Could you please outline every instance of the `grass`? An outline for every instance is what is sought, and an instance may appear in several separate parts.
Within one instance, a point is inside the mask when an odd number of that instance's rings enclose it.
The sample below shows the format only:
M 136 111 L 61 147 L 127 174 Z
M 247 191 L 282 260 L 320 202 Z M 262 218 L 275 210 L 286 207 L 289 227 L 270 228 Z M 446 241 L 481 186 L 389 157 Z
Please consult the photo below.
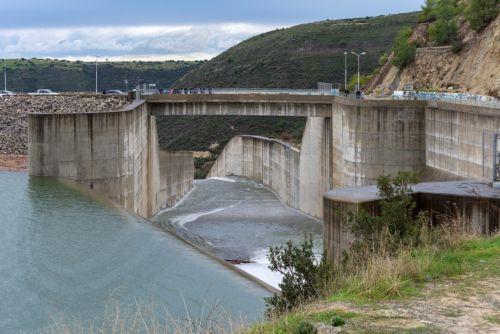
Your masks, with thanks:
M 313 323 L 319 323 L 330 324 L 333 318 L 336 317 L 340 318 L 347 322 L 351 319 L 359 316 L 355 313 L 337 310 L 333 311 L 329 311 L 316 313 L 308 313 L 304 312 L 287 314 L 273 321 L 257 324 L 252 327 L 245 333 L 250 334 L 272 333 L 281 334 L 291 333 L 302 321 L 307 321 Z
M 500 275 L 500 235 L 491 237 L 476 237 L 470 240 L 460 241 L 446 249 L 438 249 L 431 247 L 420 248 L 410 252 L 405 251 L 392 258 L 376 257 L 367 260 L 366 267 L 358 272 L 344 276 L 335 292 L 328 297 L 328 301 L 371 302 L 409 297 L 418 294 L 425 283 L 435 279 L 447 278 L 469 273 L 474 273 L 475 276 Z

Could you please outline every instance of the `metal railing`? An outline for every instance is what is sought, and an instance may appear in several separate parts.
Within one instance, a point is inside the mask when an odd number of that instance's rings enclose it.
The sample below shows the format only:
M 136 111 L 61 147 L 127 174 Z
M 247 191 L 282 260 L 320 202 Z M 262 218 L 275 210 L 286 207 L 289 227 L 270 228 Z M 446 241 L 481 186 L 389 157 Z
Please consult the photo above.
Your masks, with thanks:
M 473 94 L 465 93 L 454 93 L 432 92 L 407 92 L 408 94 L 398 91 L 392 95 L 392 99 L 402 99 L 400 100 L 408 99 L 451 102 L 469 105 L 486 106 L 490 106 L 496 108 L 500 108 L 500 100 L 493 97 Z

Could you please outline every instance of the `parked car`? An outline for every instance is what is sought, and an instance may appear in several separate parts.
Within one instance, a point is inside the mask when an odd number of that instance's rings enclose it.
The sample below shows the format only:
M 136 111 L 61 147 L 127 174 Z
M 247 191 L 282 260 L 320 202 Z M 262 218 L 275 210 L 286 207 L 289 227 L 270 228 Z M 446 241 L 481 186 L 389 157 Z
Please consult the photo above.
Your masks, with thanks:
M 10 91 L 6 90 L 0 90 L 0 96 L 15 96 L 16 94 Z
M 49 89 L 38 89 L 36 93 L 29 93 L 29 95 L 57 95 L 59 94 L 52 91 Z
M 126 93 L 120 90 L 108 90 L 104 92 L 106 93 L 104 94 L 111 95 L 126 95 Z

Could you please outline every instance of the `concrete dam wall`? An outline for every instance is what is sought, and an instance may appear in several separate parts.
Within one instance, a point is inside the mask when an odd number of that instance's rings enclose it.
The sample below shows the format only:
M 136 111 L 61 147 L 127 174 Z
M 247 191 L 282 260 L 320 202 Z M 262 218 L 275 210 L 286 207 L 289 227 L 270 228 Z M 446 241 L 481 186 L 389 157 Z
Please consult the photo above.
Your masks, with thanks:
M 500 109 L 432 101 L 356 100 L 327 96 L 306 96 L 245 94 L 241 95 L 210 95 L 154 96 L 141 103 L 136 103 L 119 112 L 53 114 L 30 114 L 29 119 L 29 170 L 31 175 L 54 176 L 75 181 L 109 198 L 141 216 L 150 217 L 162 209 L 173 205 L 193 187 L 193 154 L 189 152 L 164 152 L 159 149 L 155 117 L 175 115 L 215 115 L 308 116 L 300 151 L 280 141 L 254 136 L 239 136 L 232 139 L 224 149 L 209 173 L 210 177 L 236 175 L 256 180 L 273 189 L 288 206 L 325 220 L 325 246 L 330 259 L 335 260 L 349 243 L 349 233 L 338 213 L 363 209 L 376 213 L 379 200 L 373 186 L 379 176 L 405 171 L 421 172 L 431 169 L 448 180 L 465 179 L 470 181 L 433 183 L 421 185 L 415 197 L 420 208 L 431 211 L 433 219 L 449 211 L 449 204 L 453 202 L 455 210 L 470 219 L 475 228 L 487 231 L 497 228 L 500 220 L 500 192 L 492 187 L 495 159 L 500 156 L 500 143 L 494 143 L 495 135 L 500 133 Z
M 168 205 L 172 205 L 189 191 L 193 183 L 193 165 L 192 152 L 160 152 L 158 144 L 155 119 L 149 115 L 147 104 L 143 102 L 133 104 L 120 112 L 56 114 L 29 114 L 28 158 L 29 174 L 37 176 L 52 176 L 71 180 L 83 185 L 121 205 L 132 212 L 144 217 L 150 217 Z
M 329 122 L 323 118 L 308 118 L 303 140 L 302 149 L 299 150 L 284 142 L 263 137 L 253 136 L 236 136 L 228 143 L 209 172 L 208 177 L 217 177 L 235 175 L 250 178 L 262 183 L 271 189 L 289 206 L 316 217 L 322 218 L 323 207 L 321 201 L 324 192 L 329 189 L 329 156 L 328 152 Z

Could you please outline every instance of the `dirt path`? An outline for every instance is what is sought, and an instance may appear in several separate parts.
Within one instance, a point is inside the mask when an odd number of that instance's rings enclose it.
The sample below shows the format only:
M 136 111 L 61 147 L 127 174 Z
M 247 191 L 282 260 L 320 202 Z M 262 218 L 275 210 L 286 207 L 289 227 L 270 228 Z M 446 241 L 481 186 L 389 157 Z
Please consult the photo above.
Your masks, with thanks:
M 361 306 L 344 303 L 320 303 L 306 309 L 306 311 L 321 312 L 334 310 L 345 312 L 351 312 L 357 315 L 348 320 L 346 325 L 342 328 L 326 326 L 320 326 L 320 333 L 456 333 L 460 334 L 471 333 L 500 333 L 500 277 L 477 278 L 471 274 L 442 282 L 429 284 L 418 297 L 406 300 L 387 302 Z
M 0 171 L 26 171 L 27 169 L 27 156 L 25 155 L 3 154 L 0 154 Z

